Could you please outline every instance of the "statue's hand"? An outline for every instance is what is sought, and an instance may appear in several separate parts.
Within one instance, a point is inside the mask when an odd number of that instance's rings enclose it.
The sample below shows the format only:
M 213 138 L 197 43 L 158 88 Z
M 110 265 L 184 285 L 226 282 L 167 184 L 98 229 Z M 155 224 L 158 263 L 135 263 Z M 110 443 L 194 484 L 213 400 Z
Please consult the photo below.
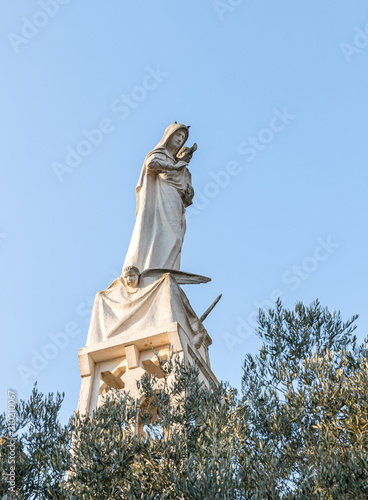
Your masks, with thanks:
M 188 163 L 182 160 L 178 161 L 175 165 L 175 171 L 176 169 L 178 170 L 183 169 L 181 168 L 187 167 Z

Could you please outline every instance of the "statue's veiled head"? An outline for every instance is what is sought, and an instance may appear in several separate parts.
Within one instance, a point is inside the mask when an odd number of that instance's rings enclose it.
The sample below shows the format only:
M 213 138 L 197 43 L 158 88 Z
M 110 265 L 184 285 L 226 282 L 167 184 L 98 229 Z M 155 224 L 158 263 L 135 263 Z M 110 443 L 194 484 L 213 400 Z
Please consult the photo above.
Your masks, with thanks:
M 166 146 L 166 150 L 171 154 L 175 156 L 182 147 L 186 140 L 185 131 L 182 129 L 178 129 L 178 130 L 172 133 L 167 142 Z
M 162 148 L 167 150 L 171 155 L 175 156 L 188 139 L 189 131 L 189 127 L 185 125 L 177 123 L 169 125 L 166 129 L 162 139 L 155 149 Z

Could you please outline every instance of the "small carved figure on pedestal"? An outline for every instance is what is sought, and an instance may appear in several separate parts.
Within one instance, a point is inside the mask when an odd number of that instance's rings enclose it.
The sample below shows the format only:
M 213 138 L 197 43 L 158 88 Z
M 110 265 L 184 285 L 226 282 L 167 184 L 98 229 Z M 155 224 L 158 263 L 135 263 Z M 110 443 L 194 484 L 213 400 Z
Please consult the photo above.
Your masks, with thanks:
M 130 293 L 137 293 L 140 276 L 140 274 L 139 269 L 134 266 L 128 266 L 123 269 L 122 275 L 122 279 L 129 294 Z

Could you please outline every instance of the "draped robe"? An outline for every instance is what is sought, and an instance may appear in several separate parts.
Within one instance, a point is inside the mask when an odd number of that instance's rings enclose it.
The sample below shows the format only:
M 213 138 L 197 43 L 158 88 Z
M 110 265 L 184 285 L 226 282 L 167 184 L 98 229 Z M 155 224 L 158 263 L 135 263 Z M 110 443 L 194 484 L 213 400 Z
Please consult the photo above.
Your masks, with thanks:
M 188 136 L 188 128 L 180 124 L 173 124 L 168 127 L 160 143 L 146 156 L 136 190 L 137 202 L 136 221 L 129 247 L 123 267 L 135 265 L 141 272 L 146 269 L 161 268 L 179 270 L 182 245 L 186 228 L 185 217 L 185 208 L 192 203 L 193 193 L 190 171 L 185 167 L 179 170 L 165 170 L 165 163 L 175 166 L 177 159 L 166 150 L 166 146 L 172 134 L 179 130 L 183 130 L 186 135 L 185 143 Z
M 188 299 L 176 280 L 183 283 L 198 283 L 210 280 L 201 276 L 187 274 L 187 280 L 180 279 L 178 275 L 162 272 L 166 270 L 156 270 L 140 277 L 139 285 L 133 293 L 129 291 L 121 277 L 117 279 L 105 290 L 98 293 L 95 298 L 86 346 L 91 345 L 108 340 L 114 337 L 118 337 L 155 328 L 164 327 L 174 322 L 179 323 L 185 330 L 193 335 L 198 334 L 204 327 L 191 306 Z

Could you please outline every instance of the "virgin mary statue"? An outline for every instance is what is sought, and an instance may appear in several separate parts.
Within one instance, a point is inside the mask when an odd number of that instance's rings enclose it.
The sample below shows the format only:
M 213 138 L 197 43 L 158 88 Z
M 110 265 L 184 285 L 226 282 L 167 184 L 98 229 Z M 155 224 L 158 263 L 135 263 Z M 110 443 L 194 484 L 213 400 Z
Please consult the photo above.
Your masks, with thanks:
M 142 272 L 147 269 L 158 268 L 180 270 L 180 255 L 186 228 L 185 217 L 185 208 L 191 204 L 194 193 L 191 182 L 191 175 L 187 167 L 196 145 L 183 155 L 183 151 L 189 148 L 182 148 L 188 137 L 189 127 L 175 122 L 166 129 L 162 139 L 154 149 L 146 156 L 136 190 L 137 203 L 136 214 L 136 221 L 129 247 L 123 267 L 134 266 Z

